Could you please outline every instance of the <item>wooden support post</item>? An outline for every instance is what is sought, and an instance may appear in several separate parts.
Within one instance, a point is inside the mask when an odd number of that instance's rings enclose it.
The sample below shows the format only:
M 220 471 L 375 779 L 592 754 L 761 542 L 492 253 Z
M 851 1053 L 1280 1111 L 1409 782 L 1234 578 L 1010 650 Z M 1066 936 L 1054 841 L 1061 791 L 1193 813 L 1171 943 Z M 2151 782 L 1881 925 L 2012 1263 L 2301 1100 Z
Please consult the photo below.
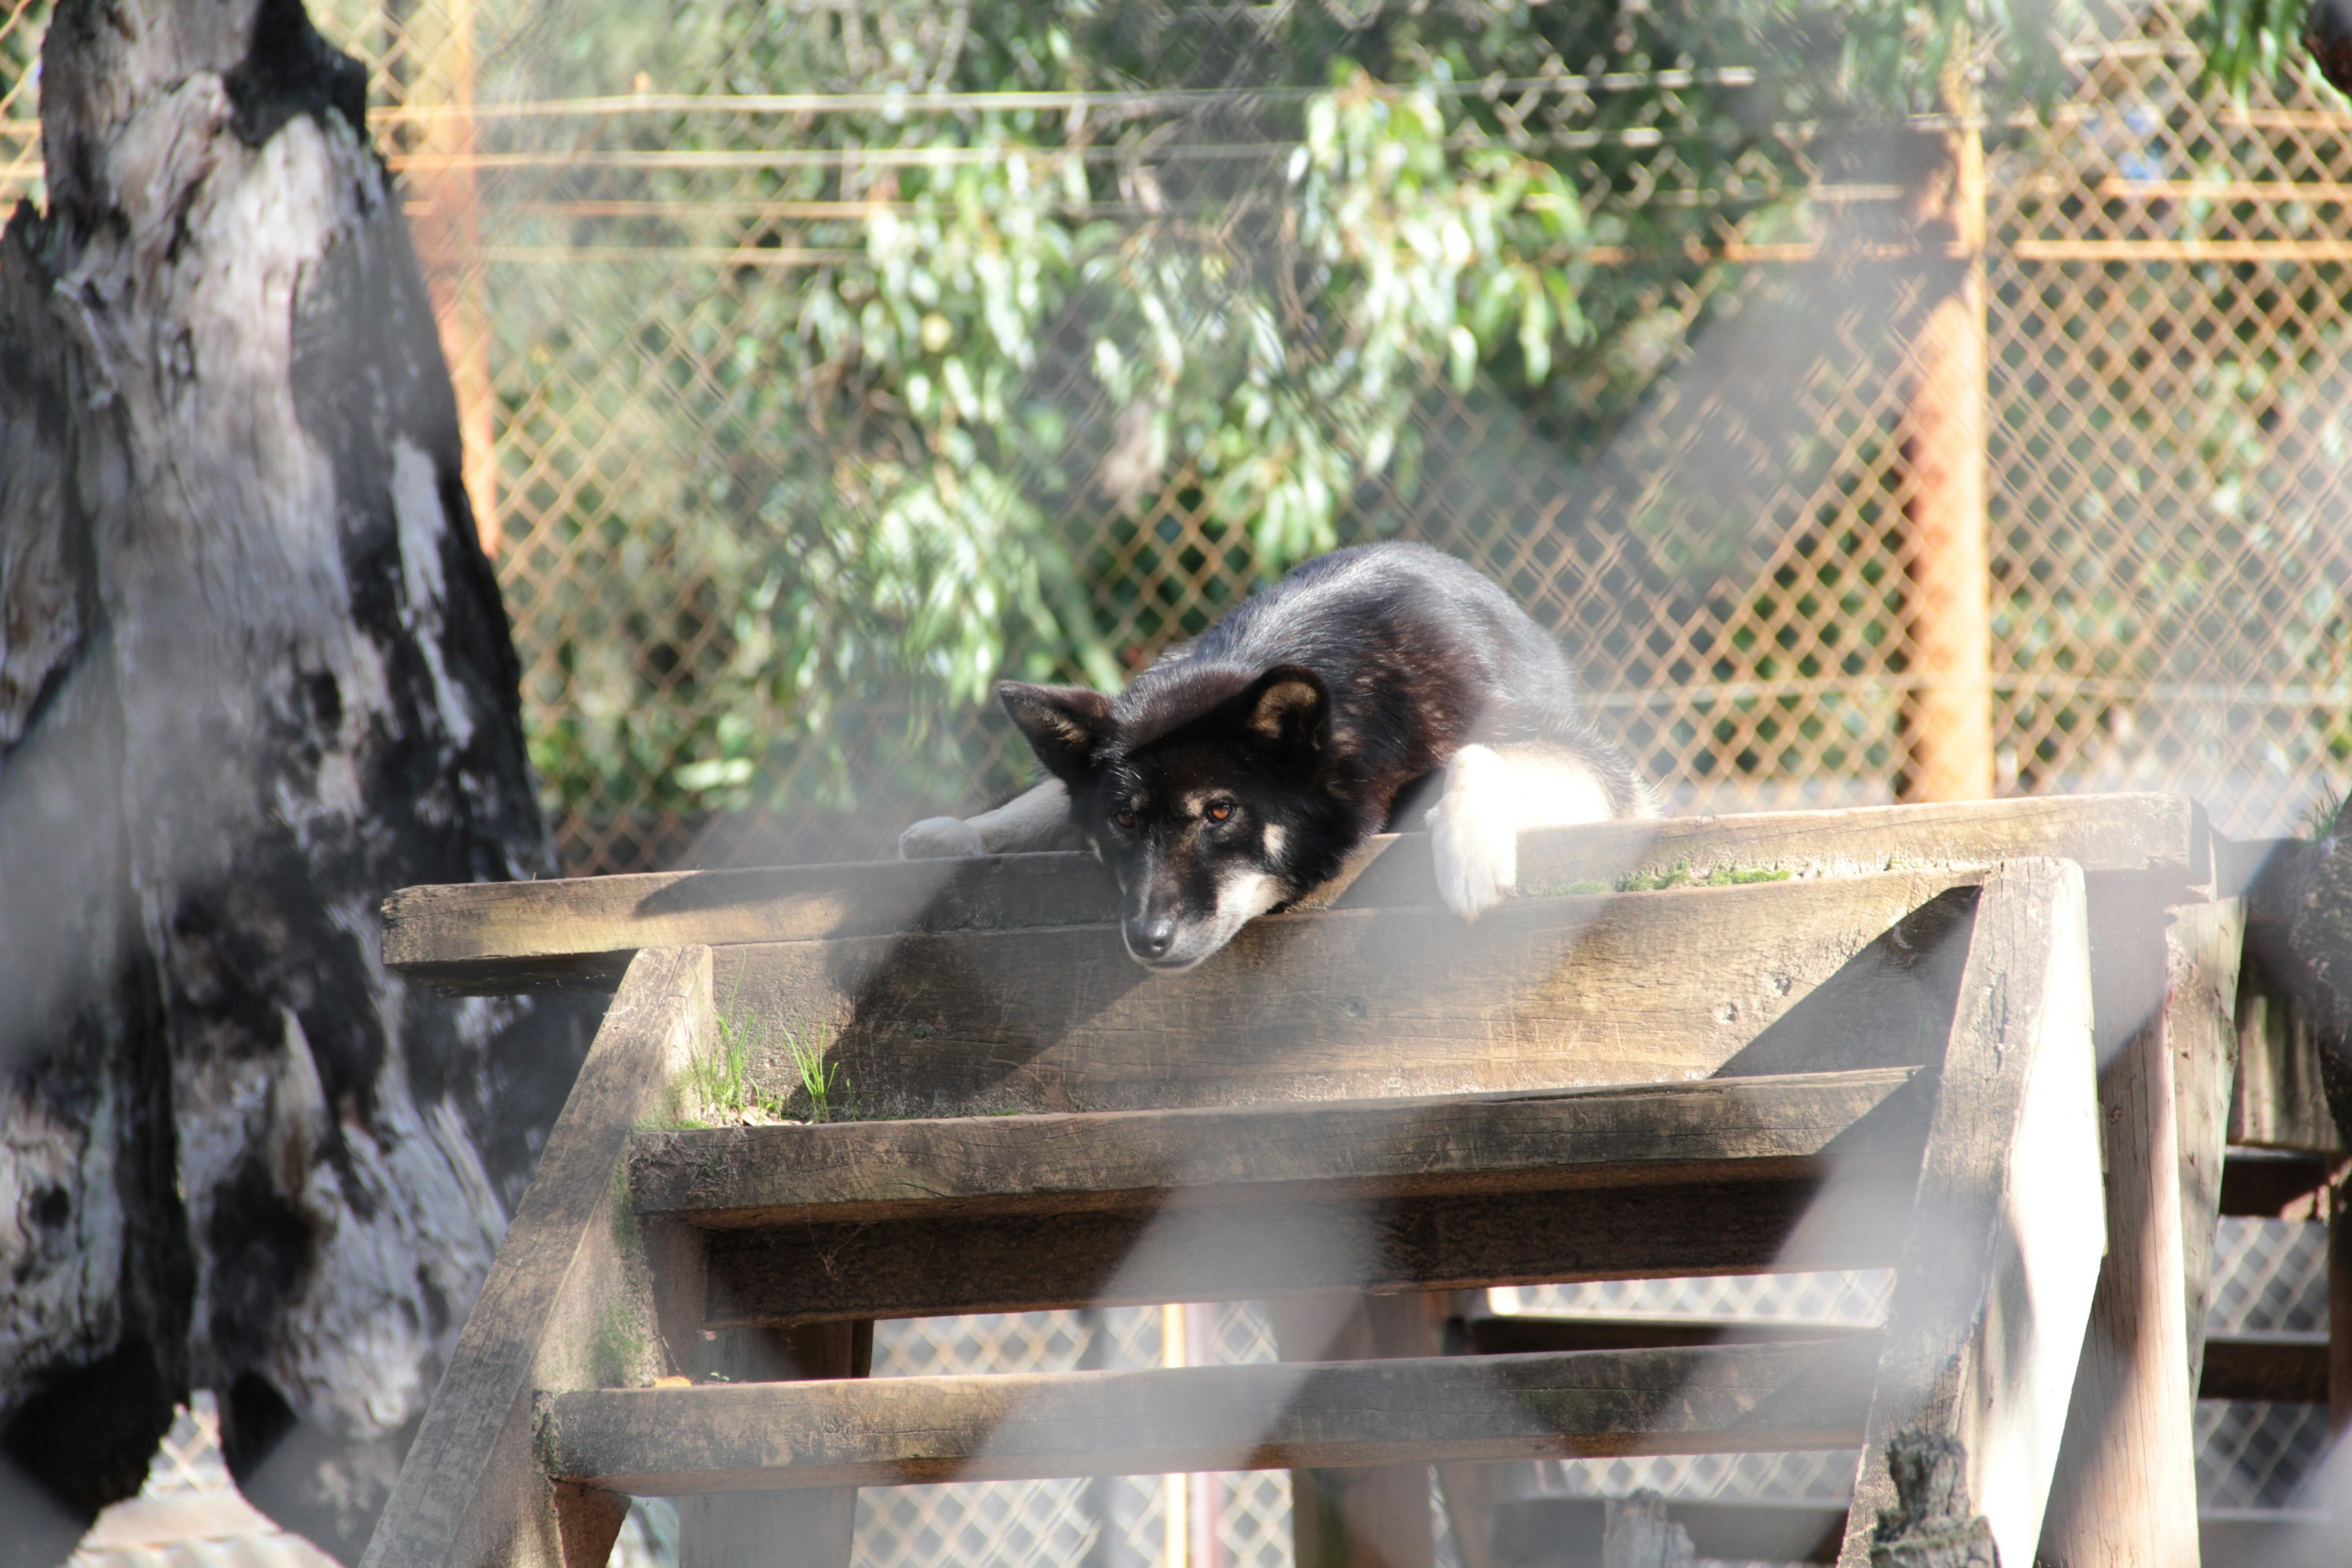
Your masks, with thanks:
M 1912 182 L 1909 208 L 1936 296 L 1911 349 L 1904 447 L 1908 474 L 1908 658 L 1912 681 L 1901 716 L 1906 752 L 1897 795 L 1906 803 L 1989 799 L 1995 784 L 1990 707 L 1990 591 L 1988 535 L 1983 152 L 1972 89 L 1956 79 L 1944 95 L 1958 122 L 1951 131 L 1934 134 Z
M 847 1568 L 853 1546 L 856 1488 L 734 1493 L 679 1498 L 679 1568 Z M 785 1330 L 730 1330 L 713 1336 L 704 1369 L 722 1373 L 732 1384 L 864 1377 L 871 1372 L 873 1323 L 868 1321 L 823 1323 Z
M 409 177 L 409 218 L 457 402 L 462 447 L 462 475 L 483 551 L 496 556 L 502 540 L 497 502 L 496 405 L 489 370 L 489 331 L 483 276 L 474 116 L 476 0 L 445 0 L 438 7 L 420 7 L 412 20 L 423 36 L 412 37 L 425 62 L 412 93 L 411 107 L 430 111 L 416 150 L 423 157 Z M 436 16 L 443 24 L 436 37 L 430 29 Z
M 1881 1514 L 1870 1552 L 1873 1568 L 1998 1568 L 1994 1540 L 1988 1521 L 1971 1510 L 1966 1452 L 1948 1434 L 1914 1431 L 1898 1435 L 1886 1456 L 1897 1500 L 1894 1510 Z
M 2226 1147 L 2229 1107 L 2236 1074 L 2239 1042 L 2234 1022 L 2245 930 L 2244 901 L 2229 899 L 2175 909 L 2166 942 L 2169 979 L 2166 1013 L 2179 1124 L 2179 1182 L 2183 1249 L 2183 1296 L 2191 1389 L 2200 1384 Z
M 1428 1464 L 1403 1464 L 1340 1470 L 1298 1469 L 1292 1470 L 1294 1560 L 1299 1568 L 1433 1568 L 1435 1534 L 1430 1510 L 1431 1469 Z M 1286 1360 L 1322 1362 L 1436 1354 L 1444 1294 L 1412 1292 L 1342 1298 L 1320 1297 L 1268 1302 L 1278 1345 Z
M 2193 1415 L 2202 1324 L 2189 1322 L 2183 1127 L 2216 1142 L 2226 1103 L 2215 1104 L 2221 1079 L 2209 1059 L 2226 1049 L 2227 1022 L 2213 1016 L 2216 996 L 2234 994 L 2234 963 L 2219 951 L 2230 924 L 2220 906 L 2196 906 L 2175 913 L 2151 908 L 2131 877 L 2094 879 L 2092 906 L 2095 1006 L 2101 1058 L 2100 1100 L 2105 1147 L 2107 1241 L 2036 1560 L 2056 1568 L 2196 1568 L 2199 1557 Z M 2209 1193 L 2198 1196 L 2209 1258 L 2219 1171 Z M 2203 1104 L 2183 1105 L 2180 1079 L 2189 1076 Z M 2218 1167 L 2219 1148 L 2199 1150 L 2206 1168 Z M 2208 961 L 2231 973 L 2208 973 Z
M 2339 1442 L 2352 1426 L 2352 1172 L 2347 1172 L 2330 1188 L 2328 1213 L 2328 1403 L 2331 1436 Z
M 398 1479 L 362 1568 L 587 1568 L 608 1553 L 621 1515 L 607 1502 L 550 1484 L 531 1452 L 534 1391 L 585 1388 L 613 1378 L 643 1379 L 666 1367 L 652 1324 L 638 1322 L 618 1237 L 627 1230 L 614 1204 L 626 1199 L 614 1180 L 633 1127 L 659 1108 L 668 1087 L 709 1031 L 711 988 L 709 948 L 646 948 L 633 960 L 555 1125 Z
M 1610 1500 L 1605 1506 L 1605 1521 L 1601 1557 L 1601 1568 L 1691 1568 L 1695 1561 L 1693 1543 L 1685 1527 L 1669 1518 L 1664 1496 L 1646 1489 L 1622 1500 Z
M 1956 1440 L 1969 1458 L 1969 1486 L 2008 1563 L 2032 1562 L 2105 1243 L 2086 906 L 2082 873 L 2073 863 L 2023 859 L 2006 863 L 1987 877 L 1979 904 L 1905 1242 L 1841 1560 L 1842 1568 L 1868 1568 L 1879 1513 L 1896 1504 L 1887 1453 L 1897 1436 L 1912 1428 Z

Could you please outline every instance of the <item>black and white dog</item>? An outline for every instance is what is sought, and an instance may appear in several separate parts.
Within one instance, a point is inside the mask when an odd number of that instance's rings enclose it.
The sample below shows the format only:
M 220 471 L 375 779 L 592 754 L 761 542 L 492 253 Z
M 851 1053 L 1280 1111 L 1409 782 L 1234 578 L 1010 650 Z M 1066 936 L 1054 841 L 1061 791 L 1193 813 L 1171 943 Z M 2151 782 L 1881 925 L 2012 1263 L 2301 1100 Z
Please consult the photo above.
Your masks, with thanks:
M 1186 970 L 1223 946 L 1248 920 L 1282 907 L 1332 878 L 1378 834 L 1403 819 L 1417 784 L 1443 773 L 1442 788 L 1426 814 L 1444 902 L 1471 920 L 1515 887 L 1519 830 L 1655 814 L 1651 794 L 1625 756 L 1577 716 L 1571 674 L 1555 643 L 1496 584 L 1458 561 L 1421 544 L 1386 543 L 1340 551 L 1305 563 L 1192 641 L 1171 647 L 1116 699 L 1087 689 L 1002 683 L 997 693 L 1051 776 L 1008 804 L 971 819 L 929 818 L 901 835 L 902 858 L 1088 846 L 1113 871 L 1124 894 L 1123 938 L 1133 957 L 1155 970 Z

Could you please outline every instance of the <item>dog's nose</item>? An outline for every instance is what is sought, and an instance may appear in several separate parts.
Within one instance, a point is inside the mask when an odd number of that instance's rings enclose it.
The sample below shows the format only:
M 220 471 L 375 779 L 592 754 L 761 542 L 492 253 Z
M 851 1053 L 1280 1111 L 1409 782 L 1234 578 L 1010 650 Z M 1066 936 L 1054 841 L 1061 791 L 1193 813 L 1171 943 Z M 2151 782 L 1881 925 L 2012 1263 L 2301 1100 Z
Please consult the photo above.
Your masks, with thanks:
M 1155 959 L 1165 955 L 1171 946 L 1175 933 L 1173 920 L 1164 915 L 1129 922 L 1127 931 L 1129 945 L 1140 956 Z

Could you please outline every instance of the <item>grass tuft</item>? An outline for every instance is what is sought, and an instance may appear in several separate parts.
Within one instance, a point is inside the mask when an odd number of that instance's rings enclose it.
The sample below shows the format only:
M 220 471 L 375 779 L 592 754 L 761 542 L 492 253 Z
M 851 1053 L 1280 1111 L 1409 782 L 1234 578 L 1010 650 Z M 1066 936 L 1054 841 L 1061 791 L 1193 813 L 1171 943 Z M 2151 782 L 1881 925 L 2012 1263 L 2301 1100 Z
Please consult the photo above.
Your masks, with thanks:
M 2306 837 L 2313 842 L 2324 841 L 2336 836 L 2339 828 L 2346 802 L 2345 793 L 2331 782 L 2322 781 L 2318 798 L 2312 807 L 2306 819 Z

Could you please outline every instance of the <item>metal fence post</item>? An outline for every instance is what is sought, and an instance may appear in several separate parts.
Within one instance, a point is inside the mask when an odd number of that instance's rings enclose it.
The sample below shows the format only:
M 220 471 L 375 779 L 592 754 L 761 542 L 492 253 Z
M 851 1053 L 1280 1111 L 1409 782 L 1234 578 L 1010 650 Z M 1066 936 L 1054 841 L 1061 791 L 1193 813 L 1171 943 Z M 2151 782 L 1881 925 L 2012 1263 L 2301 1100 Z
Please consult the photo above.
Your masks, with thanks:
M 1945 92 L 1953 120 L 1916 163 L 1908 213 L 1924 254 L 1932 300 L 1911 351 L 1903 438 L 1907 475 L 1909 689 L 1901 711 L 1905 754 L 1897 786 L 1898 798 L 1915 802 L 1989 799 L 1994 784 L 1990 678 L 1991 639 L 1987 500 L 1987 358 L 1984 159 L 1973 89 L 1954 79 Z

